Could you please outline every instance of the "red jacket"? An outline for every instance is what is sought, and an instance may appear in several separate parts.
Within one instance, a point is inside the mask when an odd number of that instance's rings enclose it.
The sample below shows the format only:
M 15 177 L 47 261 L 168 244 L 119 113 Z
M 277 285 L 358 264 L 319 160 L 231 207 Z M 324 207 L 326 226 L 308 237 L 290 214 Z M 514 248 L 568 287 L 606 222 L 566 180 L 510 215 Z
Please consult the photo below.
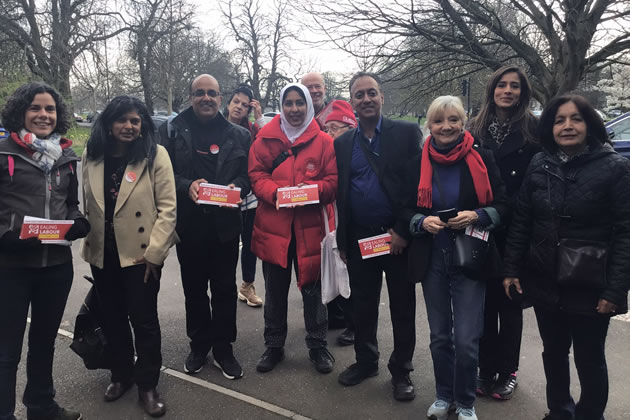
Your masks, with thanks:
M 279 115 L 261 129 L 250 149 L 249 158 L 249 175 L 252 185 L 252 189 L 259 201 L 255 219 L 251 249 L 261 260 L 286 268 L 292 227 L 295 233 L 298 264 L 298 287 L 314 282 L 320 278 L 320 261 L 321 255 L 320 244 L 324 234 L 321 205 L 308 205 L 276 210 L 276 192 L 278 188 L 297 185 L 301 183 L 318 185 L 320 204 L 332 203 L 335 199 L 337 188 L 337 167 L 332 139 L 321 130 L 314 119 L 305 131 L 292 145 L 281 129 Z M 289 157 L 271 173 L 272 162 L 284 151 L 289 151 Z

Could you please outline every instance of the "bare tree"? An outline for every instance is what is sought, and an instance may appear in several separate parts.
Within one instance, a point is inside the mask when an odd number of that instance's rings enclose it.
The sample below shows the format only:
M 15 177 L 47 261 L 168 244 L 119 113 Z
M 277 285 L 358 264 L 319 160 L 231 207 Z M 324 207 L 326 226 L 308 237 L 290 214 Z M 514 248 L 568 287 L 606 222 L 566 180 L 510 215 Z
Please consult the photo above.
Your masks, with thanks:
M 415 83 L 417 94 L 450 85 L 455 79 L 486 70 L 495 70 L 508 61 L 525 67 L 531 77 L 535 98 L 542 103 L 557 94 L 575 89 L 583 77 L 621 59 L 621 54 L 630 48 L 630 5 L 627 0 L 398 0 L 388 1 L 368 0 L 358 3 L 352 0 L 338 0 L 332 3 L 321 0 L 313 0 L 305 5 L 317 26 L 339 47 L 363 60 L 368 59 L 379 70 L 398 80 L 406 80 Z M 370 49 L 363 46 L 366 36 L 370 43 Z
M 189 30 L 192 26 L 192 8 L 183 0 L 133 0 L 126 3 L 128 7 L 129 17 L 125 19 L 131 34 L 131 55 L 137 62 L 146 106 L 152 112 L 154 107 L 153 102 L 154 95 L 153 86 L 153 80 L 160 67 L 163 71 L 159 74 L 167 84 L 167 90 L 171 91 L 172 81 L 175 76 L 172 64 L 177 53 L 173 48 L 175 38 L 181 33 Z M 163 39 L 167 40 L 169 54 L 162 58 L 166 60 L 166 64 L 156 62 L 155 46 Z M 172 100 L 168 100 L 169 106 L 172 110 Z
M 25 52 L 26 63 L 32 74 L 57 88 L 64 97 L 71 99 L 70 82 L 70 73 L 75 58 L 95 43 L 112 37 L 126 30 L 116 24 L 117 13 L 109 9 L 107 0 L 51 0 L 43 2 L 37 2 L 33 0 L 0 0 L 0 13 L 3 17 L 0 32 L 8 39 L 15 43 Z
M 223 0 L 221 4 L 221 10 L 230 30 L 231 34 L 239 44 L 238 53 L 245 80 L 252 88 L 255 97 L 260 98 L 263 108 L 267 106 L 278 92 L 282 83 L 289 80 L 281 70 L 282 64 L 288 57 L 288 41 L 289 37 L 288 24 L 290 17 L 290 13 L 287 0 L 274 0 L 272 6 L 262 5 L 259 0 Z
M 158 99 L 167 104 L 171 96 L 172 110 L 179 111 L 189 96 L 189 83 L 196 76 L 203 73 L 212 74 L 218 81 L 222 89 L 236 86 L 238 82 L 238 75 L 229 55 L 222 47 L 219 37 L 215 34 L 210 34 L 204 38 L 200 35 L 194 35 L 187 33 L 182 33 L 179 37 L 173 40 L 173 44 L 169 45 L 171 41 L 165 38 L 155 45 L 155 52 L 156 62 L 161 64 L 154 75 L 154 91 Z M 160 77 L 169 71 L 165 66 L 171 66 L 173 76 L 170 83 L 165 83 L 165 77 Z M 174 58 L 169 62 L 169 57 Z M 175 55 L 170 54 L 174 51 Z

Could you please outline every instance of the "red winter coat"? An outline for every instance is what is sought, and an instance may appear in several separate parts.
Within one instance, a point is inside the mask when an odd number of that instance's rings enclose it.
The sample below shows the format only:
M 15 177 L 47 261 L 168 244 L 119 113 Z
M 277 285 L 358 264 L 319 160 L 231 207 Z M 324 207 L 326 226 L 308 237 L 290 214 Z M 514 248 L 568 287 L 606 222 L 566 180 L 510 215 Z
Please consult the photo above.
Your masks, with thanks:
M 318 185 L 320 204 L 332 203 L 335 199 L 337 188 L 337 167 L 332 139 L 321 130 L 314 119 L 305 131 L 292 145 L 281 129 L 279 115 L 261 129 L 250 149 L 249 158 L 249 175 L 253 191 L 259 200 L 255 220 L 251 245 L 252 252 L 262 260 L 286 268 L 292 227 L 296 238 L 296 250 L 298 261 L 298 287 L 314 282 L 320 278 L 321 241 L 324 235 L 321 205 L 308 205 L 276 210 L 276 192 L 278 188 L 297 185 L 301 183 Z M 272 162 L 284 151 L 289 151 L 289 156 L 271 174 Z

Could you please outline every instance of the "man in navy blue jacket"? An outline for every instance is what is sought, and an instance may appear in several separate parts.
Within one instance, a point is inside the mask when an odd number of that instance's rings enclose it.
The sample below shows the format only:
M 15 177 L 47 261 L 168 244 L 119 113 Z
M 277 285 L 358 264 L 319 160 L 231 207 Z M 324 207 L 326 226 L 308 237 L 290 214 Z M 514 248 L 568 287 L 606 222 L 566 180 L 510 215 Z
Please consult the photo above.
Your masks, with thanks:
M 419 162 L 421 133 L 416 124 L 384 118 L 381 113 L 384 98 L 380 80 L 375 74 L 359 72 L 350 81 L 351 102 L 359 118 L 358 127 L 345 133 L 335 141 L 339 180 L 337 200 L 339 215 L 337 241 L 342 257 L 347 262 L 353 299 L 353 316 L 355 320 L 355 342 L 356 362 L 340 374 L 339 382 L 347 386 L 357 385 L 366 378 L 377 375 L 379 354 L 377 339 L 378 312 L 384 271 L 387 281 L 394 338 L 394 350 L 390 357 L 388 367 L 391 373 L 395 399 L 405 401 L 412 400 L 416 395 L 408 373 L 414 369 L 411 362 L 415 346 L 415 285 L 407 280 L 407 244 L 410 236 L 408 222 L 410 209 L 415 206 L 417 186 L 410 183 L 408 173 Z M 362 260 L 358 240 L 390 232 L 392 237 L 390 254 Z

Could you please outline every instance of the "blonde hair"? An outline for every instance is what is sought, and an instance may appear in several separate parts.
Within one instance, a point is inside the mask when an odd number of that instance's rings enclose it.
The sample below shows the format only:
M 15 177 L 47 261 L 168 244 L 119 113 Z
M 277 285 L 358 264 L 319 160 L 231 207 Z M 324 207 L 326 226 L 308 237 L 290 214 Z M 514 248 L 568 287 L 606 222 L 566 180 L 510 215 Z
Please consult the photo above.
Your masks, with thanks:
M 427 128 L 434 122 L 437 116 L 443 114 L 448 109 L 454 109 L 465 126 L 467 120 L 464 108 L 460 98 L 453 96 L 447 95 L 445 96 L 441 96 L 433 100 L 427 112 L 426 124 Z

